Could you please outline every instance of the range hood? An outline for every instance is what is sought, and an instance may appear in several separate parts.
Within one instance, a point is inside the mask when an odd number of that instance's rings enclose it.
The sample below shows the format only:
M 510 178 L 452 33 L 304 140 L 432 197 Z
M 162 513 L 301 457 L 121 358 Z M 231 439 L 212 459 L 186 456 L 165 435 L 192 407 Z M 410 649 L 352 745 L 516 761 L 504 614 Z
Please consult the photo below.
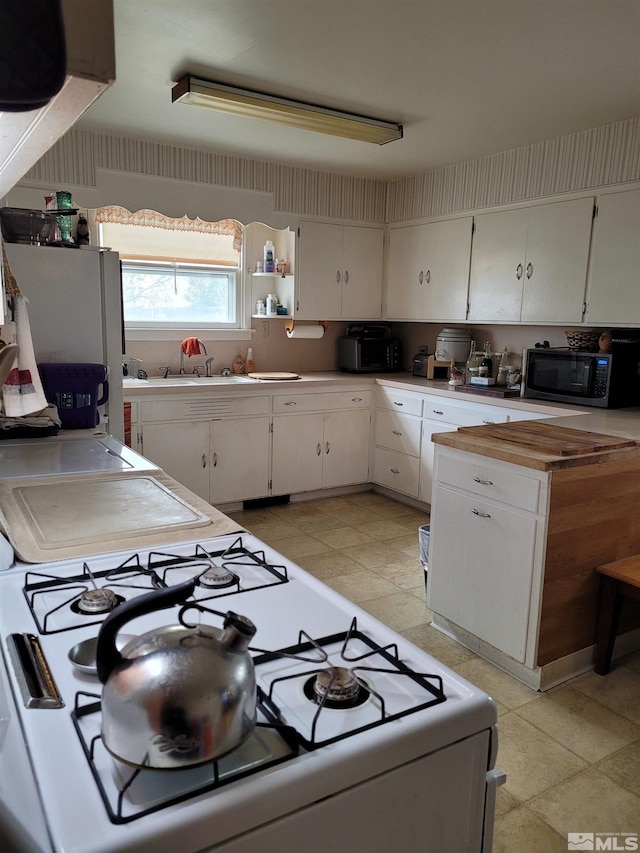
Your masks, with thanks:
M 113 13 L 113 0 L 94 0 L 88 5 L 85 0 L 63 0 L 67 55 L 67 75 L 61 90 L 47 105 L 39 109 L 25 112 L 0 112 L 0 199 L 4 196 L 29 170 L 75 123 L 85 111 L 115 80 L 115 47 Z

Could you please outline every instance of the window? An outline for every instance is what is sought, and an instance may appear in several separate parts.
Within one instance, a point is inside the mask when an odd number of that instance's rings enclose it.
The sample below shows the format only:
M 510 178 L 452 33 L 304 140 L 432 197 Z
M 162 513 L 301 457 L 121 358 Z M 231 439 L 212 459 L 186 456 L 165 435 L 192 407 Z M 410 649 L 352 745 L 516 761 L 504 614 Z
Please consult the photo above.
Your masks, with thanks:
M 151 262 L 139 262 L 122 259 L 123 307 L 125 325 L 140 328 L 202 328 L 211 325 L 217 328 L 237 328 L 240 314 L 240 289 L 237 285 L 237 275 L 235 271 L 224 270 L 211 265 Z
M 124 321 L 126 330 L 199 329 L 240 330 L 243 319 L 242 279 L 240 272 L 243 226 L 235 220 L 208 222 L 187 217 L 171 218 L 152 210 L 142 210 L 132 213 L 119 205 L 97 209 L 95 219 L 100 231 L 100 243 L 118 251 L 122 260 Z

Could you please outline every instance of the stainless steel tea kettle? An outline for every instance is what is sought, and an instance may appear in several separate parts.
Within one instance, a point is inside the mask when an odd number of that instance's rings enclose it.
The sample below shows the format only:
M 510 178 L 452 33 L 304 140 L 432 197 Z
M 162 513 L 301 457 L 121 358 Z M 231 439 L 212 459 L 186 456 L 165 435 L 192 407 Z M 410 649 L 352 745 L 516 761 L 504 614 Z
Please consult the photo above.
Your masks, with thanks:
M 103 684 L 102 701 L 102 740 L 109 752 L 117 758 L 134 766 L 159 769 L 176 769 L 204 763 L 232 751 L 250 735 L 256 724 L 256 686 L 253 662 L 247 648 L 256 628 L 250 620 L 231 611 L 226 614 L 223 630 L 201 625 L 193 627 L 177 624 L 152 630 L 132 640 L 119 653 L 115 639 L 122 626 L 139 616 L 185 602 L 195 588 L 194 580 L 176 586 L 151 592 L 120 605 L 105 620 L 99 632 L 96 657 L 98 677 Z

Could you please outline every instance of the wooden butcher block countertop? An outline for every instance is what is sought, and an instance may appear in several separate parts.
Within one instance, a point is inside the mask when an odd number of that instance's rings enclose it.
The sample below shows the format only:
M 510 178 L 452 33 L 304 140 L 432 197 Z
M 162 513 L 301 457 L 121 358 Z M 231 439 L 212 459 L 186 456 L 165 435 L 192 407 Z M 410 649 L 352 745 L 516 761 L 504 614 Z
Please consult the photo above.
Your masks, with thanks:
M 596 433 L 547 423 L 543 421 L 525 421 L 521 422 L 463 427 L 454 432 L 433 434 L 434 443 L 439 444 L 539 470 L 551 470 L 599 463 L 616 455 L 630 452 L 640 455 L 640 444 L 631 438 Z

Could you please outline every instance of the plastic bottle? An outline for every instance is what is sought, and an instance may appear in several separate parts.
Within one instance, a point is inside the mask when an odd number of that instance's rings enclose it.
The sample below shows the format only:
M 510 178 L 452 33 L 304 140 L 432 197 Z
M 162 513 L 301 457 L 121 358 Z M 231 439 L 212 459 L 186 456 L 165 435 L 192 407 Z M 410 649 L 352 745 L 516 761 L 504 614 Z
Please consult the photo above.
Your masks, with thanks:
M 245 361 L 244 366 L 246 373 L 250 373 L 255 370 L 255 366 L 253 356 L 252 347 L 248 347 L 247 356 Z
M 264 272 L 271 273 L 275 272 L 275 250 L 272 241 L 268 240 L 265 244 L 264 249 Z
M 239 348 L 232 364 L 232 369 L 234 374 L 240 374 L 244 373 L 245 366 L 245 362 L 240 349 Z
M 278 299 L 276 294 L 272 293 L 267 295 L 266 306 L 266 316 L 277 316 L 277 311 Z
M 508 361 L 508 354 L 507 347 L 504 347 L 500 359 L 496 381 L 496 385 L 507 385 L 507 376 L 510 369 Z

